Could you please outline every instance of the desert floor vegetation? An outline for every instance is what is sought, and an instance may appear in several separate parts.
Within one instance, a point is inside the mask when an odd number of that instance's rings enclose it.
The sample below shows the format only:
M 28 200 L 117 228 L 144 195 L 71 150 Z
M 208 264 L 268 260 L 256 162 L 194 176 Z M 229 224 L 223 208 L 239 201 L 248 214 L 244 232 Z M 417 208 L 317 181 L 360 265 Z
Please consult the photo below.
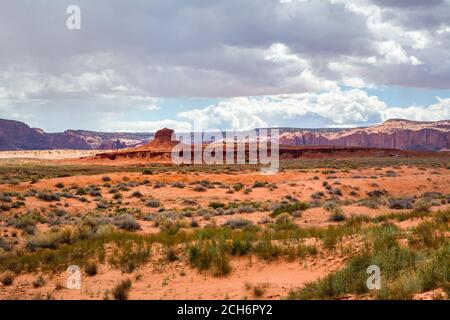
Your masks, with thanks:
M 130 299 L 201 298 L 302 299 L 394 299 L 449 298 L 450 172 L 446 159 L 364 158 L 332 161 L 325 159 L 282 162 L 283 169 L 277 175 L 260 177 L 257 166 L 196 166 L 176 167 L 152 165 L 143 167 L 131 166 L 84 166 L 47 164 L 37 160 L 19 164 L 3 161 L 0 171 L 0 299 L 16 298 L 19 287 L 23 298 L 81 299 Z M 64 286 L 69 264 L 79 266 L 85 287 L 79 291 L 68 290 Z M 381 290 L 369 290 L 365 284 L 367 277 L 366 268 L 371 265 L 381 266 L 384 284 Z

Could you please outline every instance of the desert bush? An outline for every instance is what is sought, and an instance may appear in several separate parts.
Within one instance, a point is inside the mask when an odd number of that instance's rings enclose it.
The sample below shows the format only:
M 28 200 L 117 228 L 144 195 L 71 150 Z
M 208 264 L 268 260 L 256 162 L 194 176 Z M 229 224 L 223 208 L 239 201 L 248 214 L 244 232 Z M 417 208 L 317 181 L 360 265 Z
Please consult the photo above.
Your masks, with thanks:
M 358 205 L 373 209 L 378 209 L 380 205 L 380 201 L 379 200 L 375 198 L 370 198 L 372 199 L 365 199 L 358 202 Z
M 232 229 L 242 229 L 250 227 L 254 226 L 253 225 L 253 223 L 249 220 L 239 218 L 237 219 L 232 219 L 227 221 L 224 225 L 226 227 L 228 227 Z
M 6 271 L 0 275 L 0 282 L 5 286 L 9 286 L 13 284 L 15 278 L 15 274 L 13 272 L 9 271 Z
M 138 198 L 142 198 L 143 196 L 141 192 L 139 191 L 134 191 L 131 196 L 134 197 Z
M 324 193 L 320 191 L 318 191 L 316 192 L 311 195 L 312 200 L 313 199 L 320 199 L 324 197 Z
M 98 268 L 96 263 L 94 262 L 87 262 L 84 267 L 84 271 L 87 275 L 92 277 L 98 273 Z
M 193 219 L 191 222 L 191 226 L 192 228 L 196 228 L 200 226 L 199 225 L 198 221 L 197 221 Z
M 450 222 L 450 210 L 446 211 L 440 211 L 435 214 L 434 218 L 434 222 L 438 224 L 445 224 L 449 222 Z
M 38 288 L 44 286 L 46 282 L 45 283 L 45 279 L 41 276 L 43 275 L 39 275 L 33 282 L 33 286 L 34 288 Z
M 55 183 L 55 187 L 59 189 L 63 189 L 65 187 L 64 183 L 60 182 L 56 184 Z
M 266 285 L 264 284 L 258 284 L 253 287 L 253 293 L 254 297 L 259 298 L 263 297 L 266 291 Z
M 146 169 L 141 173 L 144 175 L 153 175 L 153 171 L 150 169 Z
M 237 183 L 233 185 L 233 190 L 237 192 L 243 189 L 244 187 L 245 186 L 241 183 Z
M 182 182 L 173 182 L 171 186 L 175 188 L 179 188 L 180 189 L 185 188 L 185 184 Z
M 156 199 L 151 199 L 146 202 L 146 206 L 150 207 L 151 208 L 159 208 L 161 205 L 160 201 Z
M 97 205 L 97 209 L 104 210 L 109 208 L 110 206 L 110 205 L 106 200 L 102 199 Z
M 341 211 L 337 210 L 336 211 L 332 213 L 329 217 L 329 220 L 333 222 L 341 222 L 345 220 L 346 218 L 345 216 Z
M 216 209 L 220 208 L 224 208 L 227 206 L 223 203 L 219 202 L 211 202 L 209 205 L 210 208 Z
M 296 228 L 297 226 L 293 223 L 291 215 L 289 213 L 285 212 L 286 213 L 282 213 L 276 216 L 274 226 L 276 230 L 286 230 Z
M 146 264 L 151 256 L 150 246 L 146 243 L 140 242 L 134 242 L 129 240 L 121 243 L 120 242 L 118 247 L 114 249 L 112 254 L 109 258 L 109 263 L 113 266 L 120 269 L 124 272 L 131 273 L 135 270 L 141 266 Z
M 111 181 L 111 178 L 108 176 L 103 176 L 102 179 L 103 182 L 107 182 Z
M 226 249 L 222 246 L 218 244 L 214 243 L 209 243 L 205 242 L 203 243 L 199 243 L 189 246 L 188 251 L 189 261 L 191 265 L 201 271 L 206 270 L 211 270 L 214 276 L 223 276 L 228 274 L 231 272 L 231 268 L 227 254 Z
M 113 288 L 112 293 L 114 299 L 117 300 L 127 300 L 129 292 L 132 286 L 132 284 L 131 280 L 127 279 L 125 280 L 123 280 L 120 282 Z
M 330 212 L 332 212 L 338 208 L 340 207 L 340 203 L 338 201 L 334 200 L 330 200 L 325 202 L 324 203 L 322 207 L 326 210 Z
M 375 190 L 367 192 L 368 196 L 372 198 L 379 198 L 385 196 L 387 196 L 387 191 L 383 190 Z
M 287 203 L 279 204 L 272 212 L 270 216 L 275 217 L 280 214 L 285 212 L 289 213 L 293 213 L 295 211 L 302 211 L 308 209 L 308 204 L 303 202 L 296 202 L 294 203 Z
M 198 185 L 194 186 L 193 190 L 197 192 L 206 192 L 207 190 L 207 188 L 201 185 Z
M 247 254 L 251 251 L 252 247 L 252 245 L 250 241 L 238 239 L 234 239 L 232 242 L 231 247 L 231 254 L 233 255 L 237 255 L 242 256 Z
M 40 192 L 37 194 L 37 198 L 44 201 L 50 202 L 55 201 L 59 201 L 60 199 L 60 198 L 59 194 L 57 194 L 49 192 Z
M 178 255 L 177 257 L 176 250 L 172 247 L 168 247 L 166 250 L 166 260 L 170 262 L 174 262 L 174 261 L 178 260 Z
M 408 198 L 400 198 L 398 199 L 390 199 L 388 205 L 389 208 L 398 210 L 401 209 L 412 209 L 413 205 L 412 204 L 412 199 Z
M 262 188 L 266 186 L 267 184 L 267 182 L 256 181 L 253 185 L 252 188 Z
M 11 251 L 13 249 L 13 245 L 9 242 L 2 238 L 0 238 L 0 249 L 1 249 L 7 252 Z
M 434 223 L 428 222 L 424 222 L 419 225 L 412 230 L 413 234 L 408 240 L 411 245 L 422 245 L 426 247 L 433 248 L 438 248 L 441 244 L 445 242 L 445 237 L 439 234 Z
M 123 214 L 114 218 L 114 224 L 119 228 L 123 230 L 130 231 L 134 231 L 141 230 L 141 228 L 139 224 L 135 219 L 133 216 L 127 214 Z
M 162 188 L 166 186 L 167 185 L 163 182 L 160 182 L 158 181 L 154 183 L 153 188 L 156 189 Z
M 422 199 L 418 199 L 413 205 L 413 207 L 414 211 L 421 212 L 430 212 L 430 209 L 432 205 L 432 203 L 428 200 L 424 198 L 420 198 Z
M 33 252 L 39 249 L 57 249 L 59 245 L 64 244 L 69 244 L 76 239 L 72 229 L 67 228 L 65 229 L 59 230 L 55 232 L 53 231 L 48 232 L 39 234 L 34 236 L 26 242 L 26 249 Z
M 253 250 L 258 257 L 265 260 L 270 260 L 268 261 L 274 260 L 279 257 L 282 253 L 282 251 L 280 247 L 276 245 L 272 244 L 273 243 L 269 240 L 264 240 L 260 241 L 255 245 Z

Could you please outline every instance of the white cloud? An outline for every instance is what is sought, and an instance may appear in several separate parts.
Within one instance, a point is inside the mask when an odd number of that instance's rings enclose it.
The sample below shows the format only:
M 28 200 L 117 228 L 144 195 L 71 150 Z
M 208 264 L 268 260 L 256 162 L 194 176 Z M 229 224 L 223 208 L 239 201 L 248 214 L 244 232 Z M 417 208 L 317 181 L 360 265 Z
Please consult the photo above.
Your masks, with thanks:
M 403 108 L 389 107 L 375 96 L 370 96 L 363 90 L 355 89 L 343 91 L 338 89 L 320 94 L 314 93 L 294 94 L 259 97 L 244 97 L 226 100 L 206 108 L 180 113 L 179 117 L 184 118 L 195 124 L 197 130 L 227 129 L 232 130 L 245 130 L 260 127 L 269 127 L 274 126 L 285 127 L 347 127 L 373 125 L 392 118 L 401 118 L 424 121 L 450 119 L 450 99 L 441 99 L 437 104 L 426 107 L 415 107 Z

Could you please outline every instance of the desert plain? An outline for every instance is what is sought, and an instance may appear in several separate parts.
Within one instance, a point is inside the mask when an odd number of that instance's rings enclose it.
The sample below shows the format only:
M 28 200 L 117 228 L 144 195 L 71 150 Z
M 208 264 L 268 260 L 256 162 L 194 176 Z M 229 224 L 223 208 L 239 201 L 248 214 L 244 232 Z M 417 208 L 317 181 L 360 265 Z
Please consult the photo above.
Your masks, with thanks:
M 116 164 L 73 160 L 80 154 L 67 151 L 48 159 L 35 152 L 33 157 L 0 157 L 0 299 L 329 299 L 448 299 L 450 287 L 450 157 L 373 157 L 298 159 L 282 161 L 280 170 L 276 175 L 262 176 L 257 165 L 188 166 L 127 162 Z M 381 289 L 369 289 L 367 268 L 372 265 L 380 266 Z M 68 266 L 79 267 L 80 288 L 70 288 Z

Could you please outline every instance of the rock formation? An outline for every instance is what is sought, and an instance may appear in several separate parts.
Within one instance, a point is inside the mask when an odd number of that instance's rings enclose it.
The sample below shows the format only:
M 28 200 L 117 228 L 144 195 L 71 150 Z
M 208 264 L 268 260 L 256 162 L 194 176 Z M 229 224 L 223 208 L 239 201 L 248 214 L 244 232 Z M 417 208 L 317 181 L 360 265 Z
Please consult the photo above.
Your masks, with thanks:
M 450 149 L 450 120 L 435 122 L 418 122 L 393 119 L 395 120 L 389 120 L 378 126 L 345 130 L 339 132 L 327 133 L 310 132 L 306 130 L 297 132 L 281 134 L 280 143 L 283 144 L 296 146 L 319 145 L 326 145 L 346 147 L 383 148 L 407 150 L 416 150 L 433 151 Z

